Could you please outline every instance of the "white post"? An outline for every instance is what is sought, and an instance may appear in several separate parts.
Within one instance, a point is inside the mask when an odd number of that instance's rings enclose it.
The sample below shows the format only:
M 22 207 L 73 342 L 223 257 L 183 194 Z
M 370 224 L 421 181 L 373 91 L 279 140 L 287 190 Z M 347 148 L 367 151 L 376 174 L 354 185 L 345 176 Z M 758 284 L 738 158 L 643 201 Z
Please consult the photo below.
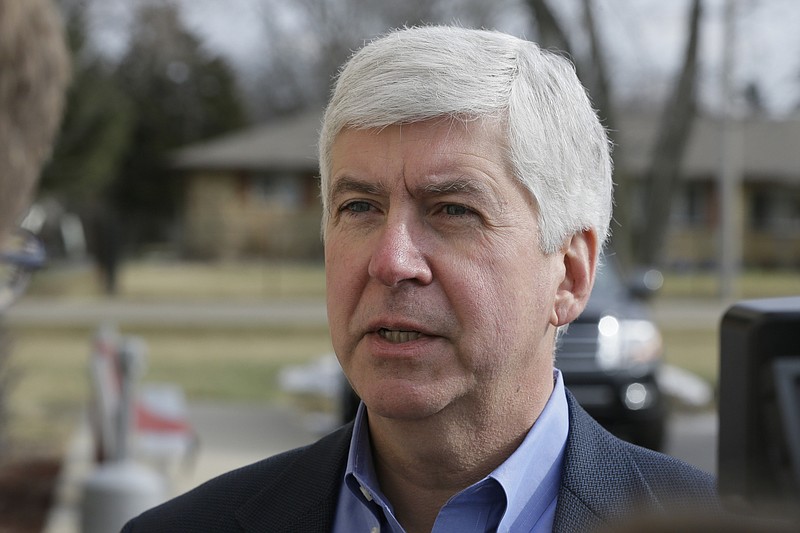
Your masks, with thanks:
M 742 225 L 741 176 L 743 141 L 741 127 L 734 100 L 734 72 L 736 8 L 738 0 L 727 0 L 724 14 L 722 80 L 722 114 L 720 123 L 721 133 L 721 156 L 718 186 L 718 192 L 720 214 L 718 230 L 719 260 L 719 294 L 722 300 L 733 300 L 737 294 L 737 279 L 740 272 L 742 253 Z
M 142 512 L 164 501 L 167 495 L 166 481 L 163 476 L 149 468 L 134 461 L 130 456 L 129 446 L 136 399 L 136 385 L 142 373 L 146 346 L 143 340 L 136 338 L 127 338 L 121 342 L 118 356 L 121 370 L 121 395 L 116 420 L 116 434 L 117 448 L 111 461 L 100 465 L 88 475 L 84 483 L 81 507 L 81 532 L 86 533 L 103 533 L 119 531 L 127 521 Z

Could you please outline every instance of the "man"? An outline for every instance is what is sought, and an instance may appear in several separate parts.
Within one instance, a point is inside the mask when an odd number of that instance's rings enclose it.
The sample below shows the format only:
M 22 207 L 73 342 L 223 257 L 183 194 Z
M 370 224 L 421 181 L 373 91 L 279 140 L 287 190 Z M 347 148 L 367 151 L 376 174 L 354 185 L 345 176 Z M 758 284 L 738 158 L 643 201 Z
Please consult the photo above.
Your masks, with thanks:
M 35 266 L 39 249 L 27 235 L 22 236 L 12 232 L 29 203 L 42 165 L 50 153 L 52 142 L 60 122 L 66 86 L 68 81 L 69 65 L 65 37 L 57 12 L 48 0 L 0 0 L 0 311 L 18 295 L 28 267 Z
M 608 234 L 612 187 L 609 142 L 569 62 L 530 43 L 501 33 L 441 27 L 398 30 L 365 46 L 349 60 L 338 79 L 323 124 L 319 142 L 329 321 L 333 346 L 348 379 L 364 401 L 354 422 L 309 447 L 283 454 L 218 478 L 129 524 L 127 531 L 583 531 L 621 518 L 628 512 L 661 509 L 677 497 L 714 500 L 711 477 L 675 460 L 622 442 L 604 431 L 576 404 L 553 365 L 557 332 L 580 314 L 592 290 L 599 252 Z

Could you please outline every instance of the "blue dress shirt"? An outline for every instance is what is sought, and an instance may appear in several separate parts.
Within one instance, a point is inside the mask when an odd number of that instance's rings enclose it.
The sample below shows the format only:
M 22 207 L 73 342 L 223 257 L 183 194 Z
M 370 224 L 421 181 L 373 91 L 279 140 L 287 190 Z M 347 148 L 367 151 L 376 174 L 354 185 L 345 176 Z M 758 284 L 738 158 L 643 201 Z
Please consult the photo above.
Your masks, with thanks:
M 441 509 L 434 524 L 433 533 L 506 532 L 551 532 L 553 525 L 568 429 L 568 410 L 563 380 L 557 368 L 554 372 L 554 389 L 543 411 L 517 450 L 485 478 L 453 496 Z M 362 403 L 357 414 L 346 468 L 335 518 L 333 533 L 405 533 L 394 515 L 392 504 L 381 493 L 374 468 L 365 409 Z

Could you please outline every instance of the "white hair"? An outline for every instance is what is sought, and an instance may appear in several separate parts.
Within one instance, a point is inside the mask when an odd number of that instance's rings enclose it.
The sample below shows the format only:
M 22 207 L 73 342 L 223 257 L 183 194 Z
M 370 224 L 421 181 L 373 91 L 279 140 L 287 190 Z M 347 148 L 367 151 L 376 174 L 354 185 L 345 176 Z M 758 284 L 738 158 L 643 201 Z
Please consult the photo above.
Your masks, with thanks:
M 500 32 L 441 26 L 426 26 L 394 31 L 369 43 L 353 55 L 340 72 L 323 120 L 319 145 L 319 156 L 323 210 L 323 232 L 330 214 L 329 195 L 332 144 L 343 129 L 368 129 L 448 117 L 461 121 L 498 120 L 504 125 L 507 137 L 509 161 L 516 176 L 532 194 L 537 203 L 540 230 L 539 243 L 543 253 L 554 253 L 562 247 L 568 237 L 581 230 L 594 229 L 601 245 L 608 237 L 612 206 L 612 168 L 609 140 L 570 62 L 561 56 L 543 50 L 536 44 Z

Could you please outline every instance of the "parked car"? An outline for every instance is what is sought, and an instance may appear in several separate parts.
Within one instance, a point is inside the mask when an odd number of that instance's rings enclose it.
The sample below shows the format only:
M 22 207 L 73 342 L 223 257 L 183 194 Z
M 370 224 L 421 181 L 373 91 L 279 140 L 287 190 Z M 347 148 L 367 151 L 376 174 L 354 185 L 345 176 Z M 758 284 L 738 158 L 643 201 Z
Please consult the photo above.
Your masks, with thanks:
M 598 274 L 592 295 L 585 310 L 569 327 L 559 340 L 557 348 L 556 365 L 563 373 L 565 384 L 582 406 L 599 422 L 612 432 L 624 439 L 658 451 L 663 447 L 667 412 L 665 399 L 655 377 L 663 361 L 663 346 L 661 334 L 650 318 L 643 300 L 660 285 L 660 274 L 651 271 L 638 276 L 630 283 L 624 283 L 618 266 L 612 255 L 604 259 Z
M 634 278 L 631 283 L 624 283 L 617 263 L 612 255 L 605 255 L 602 260 L 592 295 L 585 310 L 563 333 L 557 342 L 556 365 L 562 372 L 566 386 L 588 412 L 611 432 L 627 440 L 658 451 L 663 448 L 667 412 L 665 399 L 655 378 L 663 358 L 663 345 L 659 330 L 650 319 L 643 300 L 660 286 L 660 274 L 652 270 Z M 359 400 L 345 380 L 340 405 L 343 418 L 346 422 L 354 417 Z

